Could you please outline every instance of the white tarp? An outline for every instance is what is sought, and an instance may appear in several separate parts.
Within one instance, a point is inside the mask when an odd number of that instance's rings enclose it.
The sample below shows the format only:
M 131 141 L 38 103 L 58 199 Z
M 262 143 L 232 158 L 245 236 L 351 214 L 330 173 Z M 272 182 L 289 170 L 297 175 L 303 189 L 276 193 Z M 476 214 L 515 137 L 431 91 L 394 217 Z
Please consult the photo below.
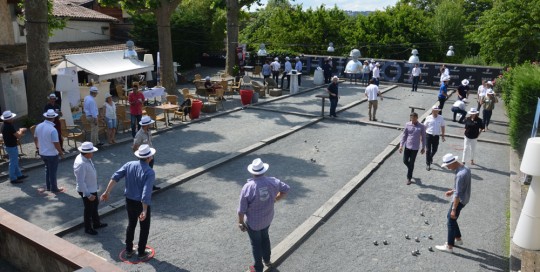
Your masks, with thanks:
M 116 51 L 110 51 L 93 53 L 81 54 L 66 55 L 65 59 L 69 62 L 89 73 L 99 76 L 99 81 L 132 75 L 146 72 L 153 71 L 154 66 L 138 60 L 128 59 L 124 59 L 124 53 L 121 49 Z

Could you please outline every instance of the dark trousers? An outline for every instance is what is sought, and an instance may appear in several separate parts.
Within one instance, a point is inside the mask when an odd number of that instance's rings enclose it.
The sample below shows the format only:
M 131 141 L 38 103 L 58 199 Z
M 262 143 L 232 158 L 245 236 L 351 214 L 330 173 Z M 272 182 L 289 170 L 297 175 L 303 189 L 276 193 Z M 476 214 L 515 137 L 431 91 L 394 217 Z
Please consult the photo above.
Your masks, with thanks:
M 93 226 L 97 226 L 101 225 L 98 212 L 99 198 L 97 194 L 97 192 L 92 193 L 90 193 L 96 197 L 93 201 L 89 201 L 88 197 L 83 197 L 83 193 L 82 192 L 78 192 L 81 197 L 83 201 L 84 207 L 84 224 L 85 230 L 89 230 L 93 229 Z
M 126 209 L 128 216 L 128 225 L 126 231 L 126 238 L 125 242 L 126 246 L 126 251 L 132 252 L 133 248 L 133 242 L 135 229 L 139 220 L 139 215 L 143 210 L 143 206 L 141 202 L 133 200 L 126 198 Z M 145 220 L 140 222 L 140 229 L 138 247 L 138 254 L 144 254 L 149 234 L 151 217 L 151 208 L 152 207 L 148 206 Z
M 263 85 L 266 85 L 267 84 L 266 79 L 267 78 L 268 78 L 272 75 L 263 75 Z
M 405 149 L 403 155 L 403 162 L 407 167 L 408 171 L 407 172 L 407 178 L 408 180 L 412 179 L 413 172 L 414 170 L 414 166 L 418 150 L 414 150 L 406 148 Z
M 131 127 L 132 137 L 134 138 L 137 132 L 141 127 L 140 123 L 139 122 L 141 121 L 142 115 L 131 115 Z
M 298 79 L 298 86 L 301 86 L 301 79 L 302 75 L 300 74 L 299 73 L 297 77 Z
M 325 70 L 324 75 L 325 83 L 329 84 L 331 81 L 332 73 L 330 71 L 326 72 Z
M 439 96 L 438 100 L 439 104 L 439 110 L 440 108 L 439 115 L 442 115 L 442 110 L 444 106 L 446 99 L 446 97 L 440 98 Z
M 264 267 L 262 261 L 266 262 L 266 263 L 270 262 L 271 252 L 271 246 L 269 236 L 269 227 L 257 231 L 252 229 L 248 227 L 248 233 L 250 240 L 252 248 L 252 252 L 254 260 L 254 267 L 256 272 L 262 272 Z
M 58 155 L 52 156 L 44 156 L 42 155 L 41 157 L 44 162 L 46 175 L 46 190 L 55 192 L 59 190 L 59 189 L 57 185 L 57 172 L 59 161 L 59 157 Z
M 284 79 L 286 76 L 288 84 L 287 86 L 287 89 L 291 88 L 290 87 L 290 75 L 286 75 L 288 74 L 284 72 L 281 78 L 281 88 L 284 89 Z
M 492 110 L 485 110 L 484 108 L 483 113 L 483 118 L 484 126 L 486 129 L 489 125 L 491 118 L 492 114 Z
M 448 231 L 447 244 L 453 246 L 454 246 L 454 242 L 456 238 L 460 238 L 462 237 L 459 226 L 457 220 L 464 205 L 460 202 L 457 207 L 455 211 L 455 213 L 456 219 L 452 219 L 450 215 L 451 214 L 453 202 L 452 202 L 449 210 L 447 216 L 447 223 Z
M 376 86 L 379 86 L 379 82 L 380 84 L 379 79 L 380 78 L 373 78 L 375 82 L 374 82 Z
M 338 99 L 336 98 L 329 98 L 330 102 L 330 114 L 328 115 L 332 116 L 336 116 L 336 110 L 338 102 Z
M 419 76 L 413 76 L 412 81 L 412 91 L 417 92 L 418 84 L 419 80 Z
M 426 134 L 426 148 L 427 146 L 426 155 L 426 164 L 430 166 L 433 162 L 433 157 L 436 153 L 438 149 L 439 143 L 439 135 Z
M 279 71 L 272 71 L 272 78 L 275 80 L 276 84 L 279 82 Z
M 467 113 L 465 110 L 461 110 L 460 108 L 456 107 L 452 107 L 451 111 L 454 113 L 453 116 L 453 121 L 456 121 L 457 112 L 461 114 L 461 117 L 459 121 L 461 123 L 463 123 Z

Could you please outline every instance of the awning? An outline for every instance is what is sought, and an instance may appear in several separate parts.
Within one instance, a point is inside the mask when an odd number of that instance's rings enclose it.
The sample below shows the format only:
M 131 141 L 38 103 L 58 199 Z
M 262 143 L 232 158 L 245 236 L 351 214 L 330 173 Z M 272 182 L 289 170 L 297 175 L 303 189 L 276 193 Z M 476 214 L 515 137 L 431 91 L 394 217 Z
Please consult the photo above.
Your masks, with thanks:
M 58 70 L 63 68 L 72 67 L 76 67 L 77 72 L 80 71 L 82 71 L 82 69 L 78 67 L 73 64 L 66 61 L 63 61 L 51 67 L 51 75 L 56 75 L 58 74 Z
M 69 62 L 87 72 L 98 76 L 100 81 L 110 79 L 152 71 L 153 71 L 154 66 L 138 60 L 128 59 L 124 59 L 124 53 L 121 49 L 116 51 L 112 51 L 92 53 L 82 54 L 65 55 L 65 59 Z

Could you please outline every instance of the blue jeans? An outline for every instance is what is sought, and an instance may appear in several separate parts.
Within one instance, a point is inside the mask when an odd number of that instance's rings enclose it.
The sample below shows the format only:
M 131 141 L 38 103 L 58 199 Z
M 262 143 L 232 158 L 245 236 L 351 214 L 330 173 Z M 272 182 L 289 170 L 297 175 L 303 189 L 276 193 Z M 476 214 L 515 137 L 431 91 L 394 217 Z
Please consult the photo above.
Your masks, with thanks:
M 248 225 L 248 233 L 252 247 L 252 253 L 255 261 L 254 266 L 256 272 L 262 272 L 264 267 L 262 261 L 266 262 L 266 263 L 270 262 L 271 248 L 268 230 L 269 230 L 269 226 L 261 230 L 252 230 Z
M 489 126 L 492 114 L 492 110 L 485 110 L 485 108 L 483 111 L 484 127 L 488 128 L 487 127 Z
M 131 115 L 131 127 L 132 137 L 134 138 L 137 132 L 141 127 L 142 126 L 138 123 L 141 121 L 142 115 Z
M 460 214 L 461 209 L 465 206 L 460 202 L 461 203 L 459 203 L 456 210 L 455 211 L 456 219 L 451 219 L 450 215 L 453 203 L 453 201 L 447 215 L 448 223 L 447 221 L 448 231 L 448 237 L 447 244 L 453 246 L 454 246 L 454 242 L 456 238 L 461 238 L 461 234 L 457 220 Z
M 11 181 L 17 180 L 18 177 L 22 176 L 21 169 L 20 171 L 19 164 L 18 150 L 17 146 L 11 147 L 7 147 L 6 145 L 5 149 L 8 155 L 9 159 L 9 176 Z
M 331 98 L 329 99 L 330 101 L 330 114 L 328 115 L 333 116 L 337 115 L 336 114 L 336 110 L 338 102 L 338 99 L 336 98 Z
M 59 162 L 59 158 L 58 155 L 52 156 L 44 156 L 42 155 L 41 157 L 44 162 L 45 166 L 46 176 L 46 187 L 47 191 L 57 191 L 59 190 L 57 184 L 57 170 Z

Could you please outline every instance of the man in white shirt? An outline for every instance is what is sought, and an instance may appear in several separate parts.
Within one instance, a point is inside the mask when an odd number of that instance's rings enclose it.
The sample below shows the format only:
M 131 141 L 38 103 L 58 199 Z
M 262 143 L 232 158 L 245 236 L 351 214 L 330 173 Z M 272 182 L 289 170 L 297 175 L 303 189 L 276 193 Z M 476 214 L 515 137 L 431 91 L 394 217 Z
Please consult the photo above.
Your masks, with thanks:
M 465 110 L 467 99 L 465 98 L 461 100 L 458 99 L 453 105 L 451 110 L 454 114 L 453 115 L 453 122 L 456 122 L 456 117 L 458 113 L 461 114 L 461 119 L 460 117 L 459 123 L 463 123 L 467 114 L 467 111 Z
M 59 161 L 59 156 L 63 158 L 63 152 L 59 143 L 59 136 L 57 131 L 54 127 L 54 119 L 59 115 L 52 109 L 47 110 L 43 115 L 46 119 L 36 127 L 34 134 L 34 142 L 39 154 L 44 162 L 46 171 L 46 191 L 50 191 L 54 193 L 60 193 L 64 192 L 64 188 L 59 188 L 57 185 L 57 172 Z
M 373 79 L 375 79 L 374 84 L 375 82 L 375 85 L 379 86 L 380 74 L 380 63 L 377 62 L 375 65 L 375 67 L 373 69 Z
M 296 57 L 296 59 L 295 70 L 299 73 L 298 76 L 298 85 L 301 86 L 301 79 L 302 67 L 303 69 L 302 63 L 299 57 Z
M 98 90 L 94 85 L 90 89 L 90 94 L 84 98 L 84 113 L 86 116 L 86 120 L 90 123 L 91 137 L 91 141 L 94 145 L 99 146 L 103 143 L 99 142 L 98 127 L 98 116 L 99 114 L 97 104 L 94 98 L 98 95 Z
M 417 92 L 417 91 L 419 80 L 421 80 L 421 69 L 418 65 L 417 62 L 414 66 L 414 67 L 411 72 L 412 82 L 412 88 L 411 92 Z
M 443 82 L 443 78 L 447 77 L 450 78 L 450 76 L 449 69 L 445 66 L 447 65 L 443 64 L 440 69 L 440 81 L 442 85 Z
M 379 96 L 382 102 L 383 98 L 384 97 L 382 97 L 378 87 L 375 83 L 375 79 L 373 77 L 369 82 L 370 84 L 366 87 L 365 91 L 365 95 L 368 101 L 368 112 L 369 120 L 372 121 L 377 121 L 376 116 L 376 114 L 378 106 L 378 101 L 377 99 Z M 373 107 L 373 111 L 372 113 L 372 109 Z
M 438 149 L 439 142 L 439 138 L 442 138 L 443 143 L 445 140 L 445 122 L 443 117 L 438 114 L 440 110 L 437 106 L 433 106 L 432 110 L 432 114 L 426 117 L 424 124 L 426 131 L 426 148 L 427 146 L 426 155 L 426 170 L 429 171 L 431 170 L 430 164 L 431 165 L 433 161 L 433 157 L 436 153 Z
M 90 142 L 84 142 L 78 149 L 81 153 L 76 158 L 73 165 L 74 174 L 76 179 L 76 190 L 83 200 L 84 210 L 84 225 L 86 234 L 95 235 L 99 233 L 95 229 L 106 227 L 108 225 L 100 222 L 98 211 L 99 199 L 97 195 L 98 188 L 99 188 L 97 180 L 97 173 L 94 165 L 92 161 L 93 153 L 99 150 Z
M 372 79 L 373 77 L 373 70 L 375 66 L 375 62 L 374 59 L 371 59 L 369 65 L 369 69 L 370 73 L 369 71 L 370 75 L 369 73 L 369 79 Z
M 288 84 L 287 89 L 291 88 L 290 87 L 290 77 L 289 73 L 292 71 L 292 64 L 290 63 L 290 59 L 289 57 L 285 57 L 286 61 L 285 63 L 284 70 L 281 80 L 281 89 L 284 89 L 283 85 L 284 83 L 284 78 L 287 77 Z
M 270 64 L 272 72 L 272 77 L 275 81 L 277 85 L 277 83 L 279 79 L 279 73 L 281 66 L 280 62 L 279 64 L 279 59 L 276 57 L 272 63 Z
M 481 102 L 483 99 L 487 94 L 488 89 L 487 82 L 486 80 L 482 80 L 482 86 L 481 84 L 478 88 L 477 95 L 477 110 L 480 111 L 482 105 Z

